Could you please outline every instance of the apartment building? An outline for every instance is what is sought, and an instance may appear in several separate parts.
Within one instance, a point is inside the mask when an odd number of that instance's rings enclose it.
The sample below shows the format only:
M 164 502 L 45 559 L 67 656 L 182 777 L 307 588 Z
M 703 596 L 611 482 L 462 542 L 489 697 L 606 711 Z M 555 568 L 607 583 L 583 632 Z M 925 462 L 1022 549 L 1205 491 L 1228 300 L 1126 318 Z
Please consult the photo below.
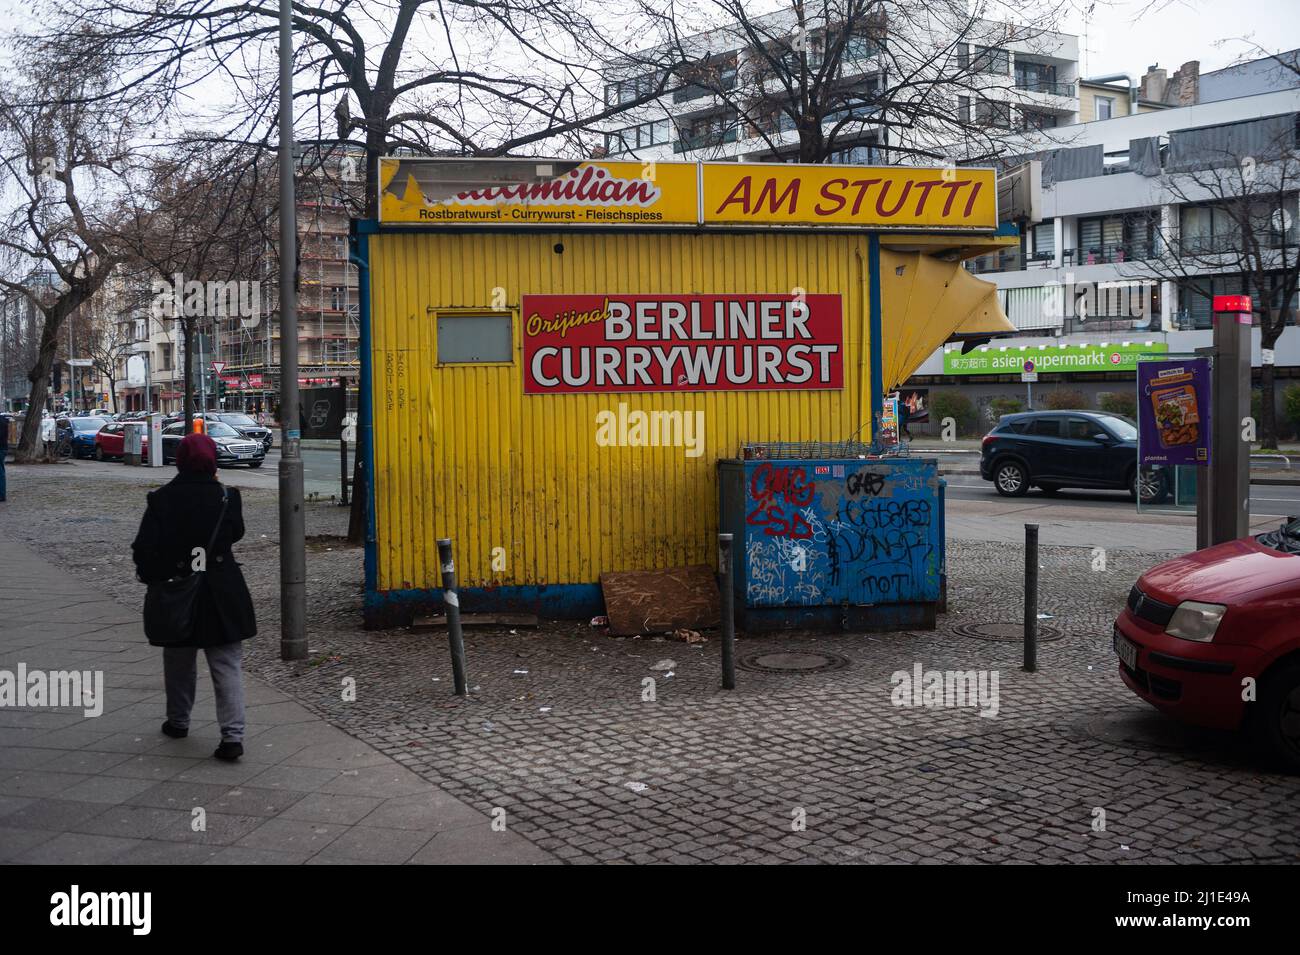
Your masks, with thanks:
M 1070 34 L 967 18 L 963 4 L 918 4 L 916 16 L 903 16 L 899 5 L 875 7 L 847 24 L 835 18 L 846 4 L 805 4 L 803 25 L 789 9 L 688 37 L 672 47 L 659 46 L 606 64 L 606 103 L 631 103 L 663 86 L 664 94 L 629 111 L 605 129 L 601 156 L 649 161 L 686 160 L 793 161 L 799 158 L 800 135 L 789 109 L 787 83 L 803 50 L 814 73 L 846 31 L 842 53 L 828 66 L 826 80 L 832 90 L 819 116 L 829 149 L 818 161 L 861 164 L 921 162 L 923 154 L 969 156 L 969 129 L 987 129 L 992 136 L 1018 129 L 1044 129 L 1079 122 L 1078 40 Z
M 1232 195 L 1188 186 L 1188 171 L 1226 163 L 1225 156 L 1240 154 L 1246 176 L 1267 175 L 1268 157 L 1284 143 L 1294 163 L 1300 134 L 1300 85 L 1287 83 L 1284 88 L 1238 97 L 1161 108 L 1009 138 L 1009 166 L 1026 160 L 1041 163 L 1042 193 L 1037 217 L 1017 222 L 1023 236 L 1018 250 L 969 262 L 968 267 L 997 284 L 1003 308 L 1022 335 L 991 343 L 963 357 L 957 345 L 932 354 L 907 384 L 913 388 L 957 387 L 983 407 L 995 397 L 1028 397 L 1019 375 L 1021 359 L 1039 357 L 1038 366 L 1079 369 L 1044 375 L 1033 389 L 1040 400 L 1051 387 L 1069 387 L 1094 400 L 1103 392 L 1132 390 L 1134 350 L 1188 353 L 1211 342 L 1211 295 L 1243 293 L 1258 297 L 1272 294 L 1243 277 L 1240 258 L 1233 252 L 1242 242 L 1222 207 Z M 1266 240 L 1294 259 L 1300 210 L 1294 191 L 1284 191 L 1271 214 Z M 1273 361 L 1277 379 L 1300 379 L 1300 332 L 1285 330 L 1272 354 L 1261 355 L 1259 328 L 1255 328 L 1253 362 Z M 1055 355 L 1088 355 L 1092 360 L 1062 364 Z M 1291 301 L 1288 323 L 1294 325 L 1297 302 Z M 1139 90 L 1150 84 L 1137 84 L 1131 102 L 1141 103 Z M 1225 183 L 1238 171 L 1229 165 Z
M 306 152 L 296 185 L 299 269 L 298 312 L 298 359 L 301 386 L 332 385 L 345 378 L 355 389 L 359 376 L 359 305 L 356 268 L 350 262 L 348 244 L 349 219 L 362 205 L 364 154 L 360 151 L 333 152 L 324 156 Z M 267 250 L 256 290 L 259 304 L 256 320 L 236 315 L 212 323 L 212 357 L 225 364 L 213 381 L 220 393 L 209 406 L 274 414 L 279 401 L 281 349 L 277 252 L 273 244 Z
M 1127 74 L 1115 74 L 1101 77 L 1081 79 L 1079 83 L 1079 107 L 1077 116 L 1078 122 L 1102 121 L 1167 108 L 1171 104 L 1143 99 L 1140 86 L 1133 85 L 1131 77 Z

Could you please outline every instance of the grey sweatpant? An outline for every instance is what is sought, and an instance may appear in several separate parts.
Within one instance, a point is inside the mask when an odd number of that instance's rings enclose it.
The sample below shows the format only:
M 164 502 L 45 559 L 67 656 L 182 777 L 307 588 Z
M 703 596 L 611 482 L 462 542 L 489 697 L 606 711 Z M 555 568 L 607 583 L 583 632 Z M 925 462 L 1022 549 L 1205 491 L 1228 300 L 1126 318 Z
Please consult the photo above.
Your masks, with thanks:
M 216 709 L 222 741 L 243 742 L 245 728 L 245 704 L 242 677 L 242 642 L 237 641 L 204 649 L 215 692 Z M 198 647 L 167 647 L 163 649 L 167 721 L 179 728 L 188 728 L 196 691 Z

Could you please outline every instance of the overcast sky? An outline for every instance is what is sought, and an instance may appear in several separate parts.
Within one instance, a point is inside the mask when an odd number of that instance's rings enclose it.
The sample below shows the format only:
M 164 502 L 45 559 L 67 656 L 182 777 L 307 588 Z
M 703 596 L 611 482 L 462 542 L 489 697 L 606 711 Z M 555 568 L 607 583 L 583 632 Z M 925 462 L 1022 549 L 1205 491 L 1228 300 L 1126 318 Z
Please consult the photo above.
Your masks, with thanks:
M 1136 15 L 1151 4 L 1153 0 L 1117 0 L 1109 4 L 1097 3 L 1085 28 L 1084 16 L 1076 16 L 1066 31 L 1079 35 L 1081 70 L 1087 77 L 1127 71 L 1136 79 L 1150 66 L 1157 63 L 1171 73 L 1186 61 L 1199 59 L 1203 73 L 1229 65 L 1251 51 L 1250 40 L 1273 53 L 1300 47 L 1300 3 L 1295 0 L 1173 0 L 1135 20 Z M 1086 5 L 1087 0 L 1075 0 Z

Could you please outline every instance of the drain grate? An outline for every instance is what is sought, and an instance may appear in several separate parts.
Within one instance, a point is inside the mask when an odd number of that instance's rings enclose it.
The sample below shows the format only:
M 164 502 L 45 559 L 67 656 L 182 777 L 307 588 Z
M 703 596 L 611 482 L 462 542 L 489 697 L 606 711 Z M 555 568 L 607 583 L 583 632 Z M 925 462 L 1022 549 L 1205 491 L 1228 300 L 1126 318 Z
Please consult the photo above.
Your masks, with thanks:
M 841 669 L 848 666 L 851 661 L 842 655 L 827 651 L 769 651 L 748 655 L 738 660 L 737 665 L 743 669 L 759 672 L 778 673 L 801 673 L 822 672 Z
M 1022 623 L 994 622 L 990 623 L 961 624 L 953 628 L 952 632 L 959 636 L 991 642 L 1024 643 L 1024 628 Z M 1064 634 L 1061 630 L 1040 623 L 1038 627 L 1038 642 L 1049 642 L 1061 639 Z

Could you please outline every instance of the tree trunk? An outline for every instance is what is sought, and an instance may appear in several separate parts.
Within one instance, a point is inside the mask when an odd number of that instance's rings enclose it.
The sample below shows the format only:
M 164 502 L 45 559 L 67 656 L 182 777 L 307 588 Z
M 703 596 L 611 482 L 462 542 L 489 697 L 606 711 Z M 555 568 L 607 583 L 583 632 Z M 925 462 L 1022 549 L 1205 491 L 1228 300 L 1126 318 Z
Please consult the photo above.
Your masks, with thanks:
M 112 407 L 115 414 L 119 412 L 118 396 L 116 390 L 116 379 L 109 376 L 108 381 L 110 385 L 110 394 L 112 402 Z
M 350 543 L 359 544 L 364 542 L 368 500 L 368 482 L 370 478 L 364 466 L 367 452 L 363 428 L 360 419 L 361 401 L 358 405 L 352 491 L 349 516 L 348 539 Z M 366 179 L 366 210 L 368 218 L 378 218 L 378 160 L 385 150 L 386 135 L 372 124 L 367 134 Z
M 1278 438 L 1275 405 L 1275 377 L 1273 363 L 1261 363 L 1261 408 L 1257 434 L 1261 448 L 1274 449 L 1278 448 Z M 1261 349 L 1273 350 L 1284 326 L 1284 315 L 1274 315 L 1271 309 L 1261 316 Z
M 32 380 L 24 423 L 17 448 L 14 453 L 15 463 L 30 463 L 43 458 L 44 450 L 39 441 L 44 405 L 48 391 L 48 376 L 51 360 L 38 360 L 37 370 L 43 368 L 44 373 L 40 380 Z
M 366 510 L 368 506 L 368 497 L 367 476 L 363 462 L 366 452 L 362 429 L 359 420 L 355 431 L 356 435 L 351 499 L 347 537 L 348 542 L 354 544 L 364 544 L 365 534 Z
M 1271 364 L 1261 365 L 1261 405 L 1258 435 L 1260 447 L 1266 449 L 1276 449 L 1278 445 L 1274 399 L 1275 386 L 1274 381 L 1274 366 Z
M 192 429 L 194 403 L 193 388 L 193 324 L 191 320 L 181 319 L 184 350 L 183 373 L 184 378 L 183 395 L 183 409 L 185 424 L 184 431 L 188 434 Z
M 70 310 L 56 306 L 54 310 L 45 313 L 41 339 L 36 362 L 27 375 L 31 384 L 23 429 L 15 455 L 15 462 L 26 463 L 43 459 L 45 450 L 39 439 L 41 428 L 42 415 L 48 394 L 49 375 L 56 355 L 58 344 L 58 333 L 63 320 Z

